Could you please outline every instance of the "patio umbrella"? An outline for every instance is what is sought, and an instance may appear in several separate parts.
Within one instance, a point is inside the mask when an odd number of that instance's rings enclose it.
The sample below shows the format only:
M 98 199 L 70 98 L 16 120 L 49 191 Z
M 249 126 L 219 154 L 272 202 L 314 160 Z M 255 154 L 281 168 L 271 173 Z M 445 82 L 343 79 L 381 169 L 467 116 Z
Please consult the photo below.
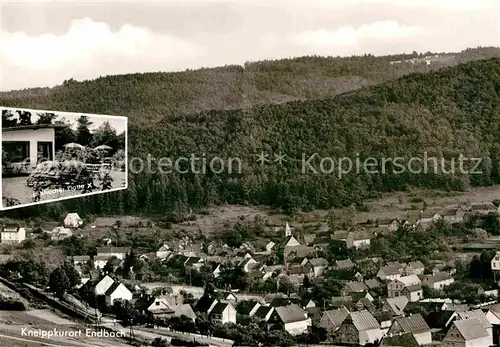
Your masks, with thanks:
M 77 143 L 69 143 L 64 145 L 62 145 L 64 146 L 62 147 L 69 148 L 76 149 L 74 148 L 82 149 L 85 147 Z
M 96 150 L 112 150 L 113 148 L 109 146 L 105 145 L 101 145 L 94 148 Z

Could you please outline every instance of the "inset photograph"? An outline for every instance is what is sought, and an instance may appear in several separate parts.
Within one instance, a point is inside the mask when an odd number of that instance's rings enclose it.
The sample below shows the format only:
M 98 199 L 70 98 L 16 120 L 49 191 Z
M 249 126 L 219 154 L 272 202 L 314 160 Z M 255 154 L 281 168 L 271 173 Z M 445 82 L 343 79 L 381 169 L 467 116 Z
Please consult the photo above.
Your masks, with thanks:
M 2 209 L 9 209 L 112 191 L 127 188 L 127 117 L 117 116 L 12 108 L 2 107 L 2 133 L 1 137 L 2 159 Z

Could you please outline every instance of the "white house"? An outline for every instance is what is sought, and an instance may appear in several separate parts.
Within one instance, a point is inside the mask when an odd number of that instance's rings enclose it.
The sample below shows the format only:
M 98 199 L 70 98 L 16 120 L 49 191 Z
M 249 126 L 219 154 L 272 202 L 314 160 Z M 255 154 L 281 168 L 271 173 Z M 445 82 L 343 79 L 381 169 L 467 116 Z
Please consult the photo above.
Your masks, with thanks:
M 108 259 L 112 257 L 115 257 L 121 260 L 125 259 L 126 255 L 130 253 L 131 249 L 128 247 L 101 247 L 97 249 L 97 256 L 101 257 L 108 257 Z
M 233 305 L 229 303 L 218 302 L 209 313 L 209 316 L 213 322 L 221 324 L 236 323 L 236 318 L 237 312 Z
M 500 271 L 500 251 L 497 251 L 495 255 L 491 261 L 491 269 L 494 271 Z
M 132 300 L 132 292 L 125 286 L 121 283 L 117 282 L 114 282 L 112 286 L 108 288 L 108 289 L 105 294 L 105 300 L 106 304 L 110 306 L 113 305 L 116 300 L 121 301 L 128 301 Z
M 64 226 L 71 228 L 77 228 L 83 224 L 83 221 L 77 213 L 68 213 L 68 214 L 64 220 Z
M 349 232 L 346 239 L 346 243 L 348 248 L 352 248 L 357 249 L 365 247 L 367 247 L 370 245 L 372 236 L 367 232 Z
M 477 319 L 466 319 L 462 320 L 455 320 L 440 344 L 443 347 L 454 347 L 458 346 L 471 347 L 481 346 L 487 347 L 492 345 L 492 340 L 488 333 Z
M 105 295 L 107 291 L 115 282 L 110 276 L 107 275 L 101 279 L 95 286 L 94 289 L 94 293 L 97 295 Z
M 288 223 L 289 222 L 286 222 L 285 229 L 285 237 L 289 237 L 292 236 L 292 231 Z
M 285 306 L 275 307 L 273 312 L 268 322 L 268 329 L 275 325 L 279 325 L 283 327 L 288 333 L 294 336 L 304 334 L 312 324 L 312 320 L 308 316 L 307 312 L 295 304 Z
M 3 244 L 18 244 L 23 242 L 26 238 L 26 231 L 24 227 L 20 227 L 19 225 L 11 224 L 7 224 L 9 225 L 4 225 L 1 230 L 0 237 L 0 242 Z
M 249 273 L 250 272 L 255 268 L 258 263 L 258 262 L 251 257 L 249 258 L 243 259 L 239 264 L 240 268 L 241 266 L 242 268 L 245 273 Z
M 387 334 L 411 333 L 420 346 L 430 344 L 432 343 L 432 336 L 430 328 L 424 319 L 421 314 L 417 314 L 406 317 L 397 318 L 389 330 Z
M 403 276 L 405 272 L 406 266 L 406 264 L 396 263 L 390 263 L 385 266 L 381 268 L 380 269 L 377 274 L 377 278 L 381 279 L 382 280 L 394 280 L 399 278 Z
M 310 269 L 311 275 L 314 277 L 318 277 L 322 276 L 324 271 L 326 270 L 328 266 L 328 262 L 326 259 L 322 258 L 312 258 L 314 259 L 309 259 L 307 265 Z
M 165 244 L 161 246 L 156 253 L 157 258 L 160 259 L 166 259 L 171 253 L 170 247 L 167 245 Z
M 420 279 L 415 275 L 406 276 L 400 277 L 398 279 L 390 281 L 387 285 L 388 295 L 389 298 L 393 298 L 404 295 L 408 297 L 411 302 L 417 301 L 423 299 L 422 294 L 418 295 L 419 291 L 422 291 L 422 287 L 418 288 L 421 283 Z
M 407 275 L 423 275 L 425 270 L 425 267 L 421 261 L 417 261 L 408 263 L 405 270 L 406 274 Z
M 54 160 L 55 152 L 55 128 L 68 127 L 64 125 L 44 124 L 35 124 L 31 125 L 16 126 L 8 128 L 2 127 L 2 149 L 6 152 L 8 156 L 13 154 L 17 155 L 16 161 L 23 162 L 29 162 L 34 169 L 40 159 L 48 160 L 50 161 Z
M 446 272 L 438 272 L 432 275 L 425 275 L 422 282 L 425 285 L 436 290 L 441 290 L 445 287 L 453 283 L 454 283 L 454 278 L 451 276 Z

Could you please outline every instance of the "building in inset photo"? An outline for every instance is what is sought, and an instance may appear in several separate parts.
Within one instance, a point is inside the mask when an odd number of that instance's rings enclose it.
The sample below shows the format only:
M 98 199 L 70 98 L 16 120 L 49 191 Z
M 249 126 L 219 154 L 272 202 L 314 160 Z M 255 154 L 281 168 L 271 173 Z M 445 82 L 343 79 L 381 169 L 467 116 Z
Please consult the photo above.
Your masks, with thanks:
M 2 156 L 2 205 L 3 209 L 50 201 L 119 189 L 127 188 L 127 155 L 127 117 L 22 109 L 2 108 L 2 136 L 1 140 Z

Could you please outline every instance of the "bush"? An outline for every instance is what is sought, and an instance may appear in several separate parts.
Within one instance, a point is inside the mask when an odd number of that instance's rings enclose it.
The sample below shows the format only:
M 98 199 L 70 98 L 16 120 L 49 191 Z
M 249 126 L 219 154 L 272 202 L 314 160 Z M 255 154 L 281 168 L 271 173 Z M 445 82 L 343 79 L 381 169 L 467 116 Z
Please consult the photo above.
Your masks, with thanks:
M 11 300 L 0 299 L 0 310 L 13 311 L 25 311 L 26 309 L 25 305 L 22 302 Z

